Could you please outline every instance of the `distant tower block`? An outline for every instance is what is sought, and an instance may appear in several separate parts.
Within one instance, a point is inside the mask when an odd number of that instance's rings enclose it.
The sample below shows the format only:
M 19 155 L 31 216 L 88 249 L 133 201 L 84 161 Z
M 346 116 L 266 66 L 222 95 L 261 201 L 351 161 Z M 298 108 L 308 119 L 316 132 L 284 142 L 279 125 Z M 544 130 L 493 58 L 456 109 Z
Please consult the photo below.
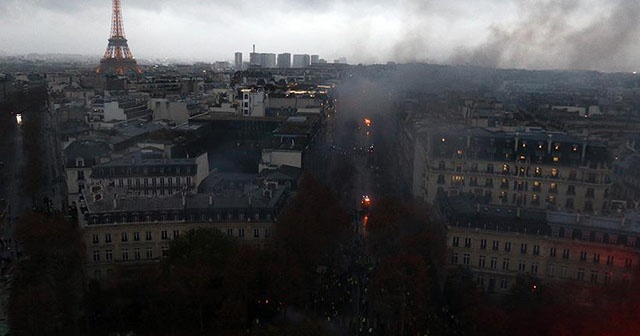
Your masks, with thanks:
M 141 69 L 134 58 L 128 46 L 124 31 L 121 10 L 120 0 L 113 0 L 112 18 L 111 27 L 111 33 L 105 53 L 99 65 L 96 70 L 97 73 L 110 73 L 123 75 L 128 72 L 133 72 L 139 74 L 143 73 Z

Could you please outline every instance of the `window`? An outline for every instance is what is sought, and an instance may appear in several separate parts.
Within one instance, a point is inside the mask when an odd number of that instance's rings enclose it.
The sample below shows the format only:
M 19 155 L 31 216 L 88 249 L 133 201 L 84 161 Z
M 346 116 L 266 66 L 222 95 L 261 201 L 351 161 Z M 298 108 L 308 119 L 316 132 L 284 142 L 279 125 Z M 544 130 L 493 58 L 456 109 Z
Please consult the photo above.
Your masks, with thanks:
M 485 256 L 481 256 L 479 257 L 479 261 L 478 265 L 480 268 L 484 268 L 486 264 L 486 258 Z
M 526 265 L 525 261 L 521 260 L 520 260 L 518 264 L 518 271 L 521 272 L 525 272 L 526 270 Z
M 179 230 L 173 230 L 173 238 L 178 238 L 180 233 Z
M 534 180 L 533 185 L 532 191 L 539 191 L 537 192 L 541 191 L 541 182 L 539 181 L 535 181 Z
M 560 277 L 564 279 L 568 277 L 568 271 L 567 266 L 561 266 L 560 273 Z
M 575 190 L 575 186 L 573 185 L 568 185 L 566 194 L 569 195 L 574 195 L 576 194 Z
M 227 236 L 233 236 L 233 229 L 231 228 L 227 228 Z
M 127 261 L 129 260 L 128 249 L 122 249 L 122 259 L 123 261 Z
M 480 244 L 480 248 L 482 249 L 486 249 L 487 245 L 487 240 L 485 239 L 481 239 Z
M 553 182 L 550 183 L 549 192 L 552 193 L 556 193 L 558 192 L 557 187 L 557 183 Z
M 527 252 L 527 245 L 528 244 L 524 243 L 522 244 L 521 245 L 521 251 L 520 249 L 521 254 L 526 254 Z
M 626 246 L 630 247 L 634 247 L 636 244 L 636 238 L 634 237 L 628 237 L 627 239 Z
M 490 268 L 495 270 L 496 268 L 497 270 L 497 257 L 491 257 L 490 264 Z
M 78 171 L 77 172 L 77 180 L 79 181 L 83 181 L 85 179 L 84 175 L 84 171 L 80 170 Z
M 585 251 L 581 251 L 580 254 L 580 260 L 585 261 L 587 258 L 587 252 Z
M 105 252 L 105 259 L 108 261 L 112 261 L 113 259 L 113 253 L 111 249 L 107 249 Z
M 136 241 L 140 241 L 140 233 L 138 232 L 134 232 L 133 240 Z
M 555 247 L 551 247 L 549 251 L 550 251 L 549 256 L 552 257 L 556 257 L 556 249 Z
M 503 178 L 501 181 L 501 183 L 500 188 L 503 189 L 508 189 L 509 187 L 509 180 L 507 178 Z
M 493 242 L 492 249 L 496 251 L 499 250 L 499 241 L 497 240 L 493 240 Z
M 574 207 L 574 200 L 572 198 L 568 198 L 566 199 L 565 208 L 569 209 L 573 209 Z
M 93 234 L 93 243 L 95 244 L 99 243 L 99 236 L 97 234 Z
M 531 265 L 531 273 L 532 275 L 536 275 L 538 271 L 538 264 L 537 262 L 533 262 Z
M 437 183 L 440 184 L 445 184 L 445 176 L 441 174 L 439 176 L 438 174 Z
M 598 264 L 600 260 L 600 254 L 598 253 L 594 253 L 593 256 L 593 263 Z
M 444 170 L 446 169 L 446 165 L 444 161 L 440 161 L 438 165 L 438 169 L 440 170 Z
M 163 240 L 167 240 L 168 238 L 168 234 L 167 230 L 162 230 L 161 233 L 161 239 Z
M 555 268 L 555 264 L 552 263 L 548 265 L 547 270 L 547 276 L 550 277 L 554 277 Z
M 510 252 L 511 250 L 511 242 L 505 242 L 505 246 L 504 251 L 506 252 Z
M 558 169 L 556 168 L 552 168 L 551 171 L 551 176 L 555 178 L 557 178 L 559 174 L 558 173 Z
M 244 237 L 244 228 L 240 228 L 239 230 L 238 228 L 238 237 Z
M 501 278 L 500 285 L 500 289 L 506 290 L 507 288 L 508 290 L 508 279 L 503 278 L 502 280 Z
M 584 281 L 585 273 L 585 269 L 583 268 L 579 268 L 576 275 L 576 279 L 580 281 Z
M 595 188 L 587 188 L 585 195 L 585 197 L 589 198 L 593 198 L 595 194 L 594 189 Z
M 454 247 L 458 247 L 459 245 L 459 237 L 453 237 L 452 242 L 452 246 Z
M 536 194 L 532 194 L 531 199 L 532 206 L 533 205 L 538 205 L 540 204 L 540 200 L 539 195 Z
M 169 250 L 168 246 L 162 246 L 162 257 L 167 257 L 168 255 L 168 250 Z
M 452 258 L 451 263 L 453 264 L 457 264 L 458 262 L 458 253 L 454 253 L 452 256 Z
M 502 270 L 507 271 L 509 270 L 509 258 L 503 258 L 503 261 Z
M 491 178 L 486 178 L 485 183 L 485 187 L 493 188 L 493 179 Z
M 465 246 L 466 248 L 470 248 L 471 246 L 471 242 L 472 242 L 471 238 L 465 238 Z
M 464 254 L 463 257 L 463 264 L 465 265 L 469 265 L 470 259 L 470 254 Z
M 614 261 L 614 256 L 609 255 L 608 257 L 607 255 L 607 265 L 613 265 Z
M 271 233 L 270 228 L 266 228 L 265 231 L 265 237 L 267 237 L 267 238 L 271 236 Z
M 563 249 L 563 253 L 562 257 L 565 259 L 569 259 L 570 255 L 570 250 L 568 249 Z
M 627 268 L 631 268 L 632 266 L 632 259 L 628 258 L 626 258 L 625 261 L 625 267 Z
M 590 281 L 593 283 L 597 283 L 598 279 L 597 281 L 598 275 L 598 271 L 594 270 L 591 271 L 591 276 Z
M 493 164 L 487 164 L 486 168 L 486 172 L 488 173 L 492 173 L 494 172 L 494 168 Z
M 134 259 L 136 260 L 140 260 L 141 258 L 140 249 L 138 248 L 134 248 Z
M 127 232 L 122 232 L 121 235 L 121 240 L 122 242 L 126 242 L 128 241 Z
M 538 245 L 534 245 L 533 248 L 533 255 L 540 255 L 540 246 Z
M 455 186 L 465 185 L 464 184 L 464 176 L 460 175 L 452 175 L 451 178 L 451 184 Z
M 502 169 L 502 173 L 504 174 L 508 174 L 510 170 L 510 166 L 507 164 L 503 164 Z
M 153 248 L 151 247 L 147 247 L 146 250 L 146 259 L 152 259 L 153 257 Z
M 254 238 L 259 238 L 260 234 L 259 236 L 259 229 L 254 229 L 254 235 L 253 233 Z
M 93 251 L 93 261 L 95 262 L 99 262 L 100 260 L 100 251 Z
M 110 233 L 106 233 L 105 236 L 105 241 L 106 243 L 110 243 L 112 241 L 111 239 L 111 235 Z
M 151 241 L 152 239 L 152 232 L 150 231 L 146 231 L 145 234 L 145 238 L 147 241 Z

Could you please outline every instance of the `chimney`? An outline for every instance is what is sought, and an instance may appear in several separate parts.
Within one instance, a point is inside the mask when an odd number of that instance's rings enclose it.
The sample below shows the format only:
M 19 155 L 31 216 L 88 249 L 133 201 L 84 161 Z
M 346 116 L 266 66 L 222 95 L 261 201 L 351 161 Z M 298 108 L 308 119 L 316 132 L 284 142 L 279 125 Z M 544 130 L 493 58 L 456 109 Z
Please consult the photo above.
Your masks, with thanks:
M 117 209 L 117 199 L 118 195 L 116 194 L 115 193 L 113 200 L 113 208 L 116 209 Z
M 253 53 L 255 53 L 255 44 L 253 44 Z
M 212 193 L 209 193 L 209 206 L 213 206 L 214 202 L 213 200 L 213 196 Z

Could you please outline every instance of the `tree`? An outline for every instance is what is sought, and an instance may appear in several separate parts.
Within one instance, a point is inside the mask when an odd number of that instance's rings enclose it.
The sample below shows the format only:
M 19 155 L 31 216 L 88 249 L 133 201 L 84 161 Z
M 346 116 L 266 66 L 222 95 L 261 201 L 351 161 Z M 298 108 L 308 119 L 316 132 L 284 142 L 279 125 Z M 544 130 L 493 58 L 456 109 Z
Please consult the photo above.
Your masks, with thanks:
M 184 323 L 179 323 L 179 327 L 189 329 L 195 326 L 201 331 L 210 328 L 225 298 L 225 293 L 223 285 L 224 273 L 230 256 L 235 249 L 235 243 L 216 229 L 194 229 L 173 240 L 170 246 L 168 256 L 164 262 L 164 275 L 158 287 L 161 295 L 166 295 L 174 298 L 172 315 L 179 321 L 184 321 Z
M 79 228 L 66 222 L 63 217 L 55 215 L 48 216 L 36 213 L 29 213 L 22 216 L 16 228 L 16 237 L 23 247 L 24 255 L 10 271 L 11 285 L 8 309 L 9 324 L 13 335 L 79 334 L 78 323 L 81 316 L 81 296 L 84 284 L 83 265 L 85 258 L 85 250 Z

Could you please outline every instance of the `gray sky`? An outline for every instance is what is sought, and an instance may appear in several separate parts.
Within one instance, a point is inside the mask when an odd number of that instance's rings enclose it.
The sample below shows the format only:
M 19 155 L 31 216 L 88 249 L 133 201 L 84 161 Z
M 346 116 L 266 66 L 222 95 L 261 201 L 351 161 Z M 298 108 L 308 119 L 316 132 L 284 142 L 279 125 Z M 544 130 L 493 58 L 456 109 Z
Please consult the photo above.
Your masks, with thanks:
M 130 48 L 136 58 L 176 58 L 207 61 L 232 60 L 234 51 L 243 51 L 246 59 L 254 43 L 258 52 L 318 54 L 329 61 L 339 57 L 346 57 L 349 63 L 373 63 L 422 61 L 446 64 L 468 64 L 498 67 L 541 69 L 590 69 L 608 71 L 638 71 L 640 56 L 640 3 L 636 0 L 336 0 L 253 0 L 231 1 L 189 0 L 122 0 L 124 24 Z M 110 29 L 111 0 L 0 0 L 0 54 L 43 53 L 70 53 L 100 56 L 105 50 Z

